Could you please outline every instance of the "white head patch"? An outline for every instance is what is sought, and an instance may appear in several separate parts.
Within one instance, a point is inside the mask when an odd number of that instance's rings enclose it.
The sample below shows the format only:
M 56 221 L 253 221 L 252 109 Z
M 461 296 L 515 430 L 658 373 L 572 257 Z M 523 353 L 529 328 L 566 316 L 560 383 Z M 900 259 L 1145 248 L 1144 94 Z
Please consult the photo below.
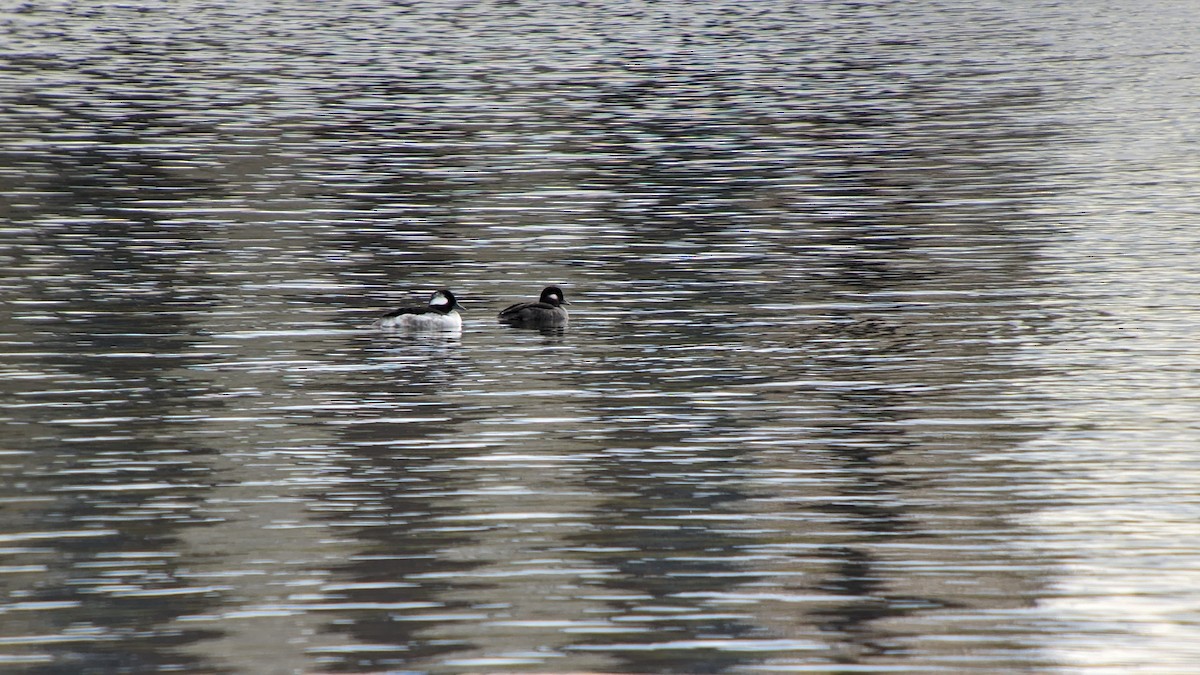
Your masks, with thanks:
M 449 305 L 450 301 L 446 298 L 447 297 L 443 294 L 439 292 L 434 294 L 434 295 L 429 302 L 429 305 L 437 307 Z
M 548 299 L 555 301 L 560 301 L 558 294 L 552 293 L 548 295 Z

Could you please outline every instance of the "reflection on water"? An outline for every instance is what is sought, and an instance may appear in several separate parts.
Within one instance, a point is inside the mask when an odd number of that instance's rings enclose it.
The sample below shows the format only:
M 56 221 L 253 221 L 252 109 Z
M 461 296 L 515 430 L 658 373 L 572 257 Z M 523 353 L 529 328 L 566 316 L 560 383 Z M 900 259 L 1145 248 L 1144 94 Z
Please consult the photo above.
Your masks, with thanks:
M 412 7 L 347 2 L 245 6 L 30 3 L 5 10 L 0 138 L 3 394 L 0 663 L 37 672 L 1001 672 L 1185 670 L 1196 661 L 1195 345 L 1194 127 L 1181 112 L 1194 95 L 1183 83 L 1198 11 L 1173 6 L 1136 14 L 1069 3 L 1036 8 L 967 3 L 638 4 L 425 3 Z M 368 330 L 377 314 L 445 286 L 466 306 L 462 335 L 403 335 Z M 497 326 L 495 311 L 559 282 L 573 300 L 570 328 L 546 334 Z M 1138 141 L 1165 133 L 1178 141 L 1152 154 Z

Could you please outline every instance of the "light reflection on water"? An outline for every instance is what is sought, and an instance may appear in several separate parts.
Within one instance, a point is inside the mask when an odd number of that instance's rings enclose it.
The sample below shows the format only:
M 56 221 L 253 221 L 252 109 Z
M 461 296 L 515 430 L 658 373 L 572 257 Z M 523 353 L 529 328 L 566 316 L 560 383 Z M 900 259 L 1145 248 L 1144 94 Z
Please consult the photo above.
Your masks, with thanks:
M 1175 7 L 1167 29 L 1112 31 L 1111 15 L 1064 5 L 1033 10 L 972 3 L 894 7 L 851 3 L 569 6 L 425 4 L 411 9 L 346 3 L 246 8 L 29 5 L 6 11 L 3 148 L 4 388 L 0 663 L 38 671 L 427 672 L 1035 672 L 1144 666 L 1183 673 L 1195 659 L 1195 346 L 1195 211 L 1186 134 L 1154 156 L 1129 140 L 1189 128 L 1166 102 L 1195 98 L 1177 76 L 1197 13 Z M 432 287 L 452 287 L 467 308 L 462 335 L 403 336 L 364 329 L 383 308 L 423 300 Z M 494 325 L 495 309 L 561 282 L 573 300 L 571 328 L 557 335 Z

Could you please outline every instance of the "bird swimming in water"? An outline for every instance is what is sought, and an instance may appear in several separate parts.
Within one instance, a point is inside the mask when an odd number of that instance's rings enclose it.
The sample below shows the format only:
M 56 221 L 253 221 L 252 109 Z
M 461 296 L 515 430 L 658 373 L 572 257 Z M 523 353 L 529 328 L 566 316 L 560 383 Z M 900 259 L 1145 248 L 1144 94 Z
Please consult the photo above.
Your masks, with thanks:
M 570 304 L 559 286 L 548 286 L 542 291 L 538 302 L 526 302 L 513 304 L 500 311 L 498 316 L 500 321 L 514 327 L 527 328 L 556 328 L 565 326 L 569 321 L 568 311 L 561 305 Z
M 452 292 L 446 288 L 433 293 L 427 305 L 423 307 L 403 307 L 387 313 L 375 320 L 372 325 L 384 329 L 415 331 L 462 331 L 462 321 L 458 311 L 462 309 Z

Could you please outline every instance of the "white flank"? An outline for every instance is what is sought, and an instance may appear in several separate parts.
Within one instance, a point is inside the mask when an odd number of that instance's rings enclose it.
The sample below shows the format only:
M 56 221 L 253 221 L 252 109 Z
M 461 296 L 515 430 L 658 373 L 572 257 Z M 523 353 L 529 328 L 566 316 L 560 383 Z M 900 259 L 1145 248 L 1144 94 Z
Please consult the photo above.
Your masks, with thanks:
M 409 331 L 450 332 L 462 332 L 462 320 L 457 311 L 452 311 L 446 314 L 433 313 L 415 314 L 406 314 L 394 317 L 387 317 L 379 319 L 375 324 L 378 328 Z

